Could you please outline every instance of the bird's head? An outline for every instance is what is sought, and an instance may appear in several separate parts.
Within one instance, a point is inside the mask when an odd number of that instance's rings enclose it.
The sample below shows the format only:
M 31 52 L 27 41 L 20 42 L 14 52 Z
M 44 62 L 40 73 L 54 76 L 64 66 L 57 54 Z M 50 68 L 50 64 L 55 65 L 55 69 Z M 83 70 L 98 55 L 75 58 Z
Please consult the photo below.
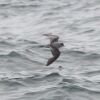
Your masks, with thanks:
M 64 44 L 59 42 L 56 42 L 52 43 L 52 46 L 58 49 L 59 48 L 64 46 Z
M 63 47 L 65 45 L 62 43 L 60 43 L 60 47 Z

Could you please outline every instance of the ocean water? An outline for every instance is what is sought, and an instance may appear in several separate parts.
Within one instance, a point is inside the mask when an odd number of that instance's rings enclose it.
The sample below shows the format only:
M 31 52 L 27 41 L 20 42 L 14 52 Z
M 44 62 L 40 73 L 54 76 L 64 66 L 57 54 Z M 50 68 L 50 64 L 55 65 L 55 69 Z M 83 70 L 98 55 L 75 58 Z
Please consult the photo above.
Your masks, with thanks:
M 100 100 L 100 1 L 98 0 L 0 0 L 0 100 Z M 60 37 L 60 41 L 64 43 L 64 47 L 61 50 L 61 55 L 54 63 L 47 67 L 45 65 L 48 59 L 48 58 L 52 56 L 49 48 L 45 47 L 49 42 L 48 38 L 42 35 L 45 34 L 50 34 L 57 35 Z M 58 66 L 62 66 L 61 70 Z

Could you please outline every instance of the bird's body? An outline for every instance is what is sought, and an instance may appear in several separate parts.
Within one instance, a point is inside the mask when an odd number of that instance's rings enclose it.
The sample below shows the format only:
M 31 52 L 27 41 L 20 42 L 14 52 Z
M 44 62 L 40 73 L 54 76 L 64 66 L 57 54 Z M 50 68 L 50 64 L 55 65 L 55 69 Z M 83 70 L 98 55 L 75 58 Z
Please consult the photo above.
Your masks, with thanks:
M 46 66 L 47 66 L 53 63 L 60 55 L 60 53 L 59 48 L 63 46 L 64 46 L 64 44 L 59 42 L 58 41 L 59 37 L 55 35 L 49 35 L 45 34 L 46 37 L 47 35 L 50 39 L 50 44 L 51 52 L 53 56 L 54 57 L 50 57 L 52 58 L 48 59 Z
M 60 53 L 59 49 L 55 48 L 54 46 L 50 45 L 51 49 L 51 54 L 52 52 L 53 57 L 49 59 L 46 65 L 47 66 L 54 62 L 60 55 Z

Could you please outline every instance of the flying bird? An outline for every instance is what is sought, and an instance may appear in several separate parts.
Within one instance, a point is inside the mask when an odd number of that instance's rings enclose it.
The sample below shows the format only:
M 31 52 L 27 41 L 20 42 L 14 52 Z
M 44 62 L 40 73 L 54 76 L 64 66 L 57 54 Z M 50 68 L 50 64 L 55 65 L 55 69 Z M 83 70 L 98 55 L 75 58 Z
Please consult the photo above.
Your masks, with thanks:
M 43 34 L 48 37 L 49 37 L 50 41 L 50 44 L 49 45 L 51 49 L 51 54 L 52 52 L 53 57 L 49 58 L 47 62 L 46 66 L 48 66 L 54 62 L 60 55 L 60 53 L 59 48 L 63 46 L 64 46 L 64 44 L 59 42 L 58 39 L 59 41 L 59 37 L 55 35 L 47 34 Z

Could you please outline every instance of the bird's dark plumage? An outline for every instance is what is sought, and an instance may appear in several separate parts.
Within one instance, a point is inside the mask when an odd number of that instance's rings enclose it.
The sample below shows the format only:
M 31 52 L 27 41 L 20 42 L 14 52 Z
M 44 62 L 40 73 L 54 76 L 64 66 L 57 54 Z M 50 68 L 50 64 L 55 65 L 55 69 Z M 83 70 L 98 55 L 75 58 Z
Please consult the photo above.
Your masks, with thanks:
M 59 37 L 55 35 L 44 34 L 44 35 L 49 37 L 50 39 L 50 44 L 51 52 L 53 56 L 54 57 L 50 57 L 52 58 L 48 59 L 46 66 L 47 66 L 53 63 L 60 55 L 60 53 L 59 48 L 65 45 L 63 43 L 59 43 L 58 41 Z
M 53 57 L 52 56 L 49 60 L 48 58 L 48 61 L 46 65 L 47 66 L 54 62 L 60 55 L 60 51 L 58 49 L 54 48 L 52 49 L 54 50 L 51 50 Z

